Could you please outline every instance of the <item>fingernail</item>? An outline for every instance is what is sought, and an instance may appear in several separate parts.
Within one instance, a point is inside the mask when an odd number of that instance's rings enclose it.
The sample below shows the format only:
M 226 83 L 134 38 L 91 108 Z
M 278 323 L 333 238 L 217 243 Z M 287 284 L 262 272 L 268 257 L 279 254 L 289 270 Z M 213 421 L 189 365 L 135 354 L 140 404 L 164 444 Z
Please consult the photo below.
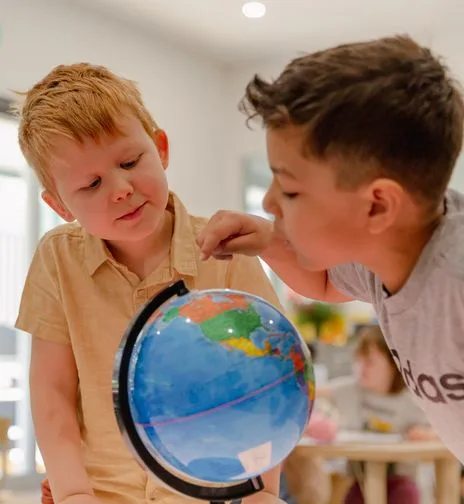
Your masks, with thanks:
M 200 252 L 200 253 L 199 257 L 201 261 L 204 261 L 206 258 L 206 254 L 204 252 Z

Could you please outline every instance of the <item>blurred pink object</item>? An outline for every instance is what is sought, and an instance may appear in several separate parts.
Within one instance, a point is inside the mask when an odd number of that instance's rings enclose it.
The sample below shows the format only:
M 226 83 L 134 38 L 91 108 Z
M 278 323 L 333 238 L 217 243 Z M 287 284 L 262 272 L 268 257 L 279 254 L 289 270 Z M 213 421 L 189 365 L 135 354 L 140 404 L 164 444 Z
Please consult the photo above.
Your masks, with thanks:
M 313 412 L 310 419 L 308 426 L 305 432 L 305 436 L 309 436 L 317 441 L 324 442 L 330 442 L 334 440 L 336 436 L 337 432 L 337 426 L 335 422 L 331 419 L 323 415 Z

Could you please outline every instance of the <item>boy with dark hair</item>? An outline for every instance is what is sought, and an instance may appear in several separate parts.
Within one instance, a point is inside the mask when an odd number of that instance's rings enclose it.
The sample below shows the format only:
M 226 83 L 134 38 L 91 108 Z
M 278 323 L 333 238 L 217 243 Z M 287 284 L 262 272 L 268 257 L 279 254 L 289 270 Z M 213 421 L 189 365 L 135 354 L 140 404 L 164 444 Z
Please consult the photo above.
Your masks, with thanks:
M 243 214 L 221 211 L 212 218 L 198 238 L 203 257 L 229 257 L 233 254 L 260 255 L 293 290 L 305 296 L 329 302 L 341 302 L 356 299 L 373 304 L 388 345 L 406 383 L 425 412 L 434 429 L 455 455 L 464 461 L 464 226 L 464 196 L 447 188 L 462 146 L 464 109 L 460 91 L 443 64 L 428 50 L 404 35 L 340 46 L 301 57 L 291 62 L 274 82 L 267 82 L 256 75 L 248 85 L 242 107 L 250 118 L 260 116 L 266 128 L 268 154 L 273 180 L 264 200 L 264 208 L 275 217 L 274 222 Z

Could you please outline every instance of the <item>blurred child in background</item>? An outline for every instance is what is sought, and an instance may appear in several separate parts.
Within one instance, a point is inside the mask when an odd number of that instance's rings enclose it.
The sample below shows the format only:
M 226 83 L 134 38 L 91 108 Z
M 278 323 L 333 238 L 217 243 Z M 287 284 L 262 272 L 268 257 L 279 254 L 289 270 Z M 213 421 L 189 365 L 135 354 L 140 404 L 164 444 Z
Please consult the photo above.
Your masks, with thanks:
M 337 378 L 329 382 L 327 386 L 317 388 L 317 407 L 309 423 L 306 434 L 319 442 L 331 442 L 336 436 L 337 429 L 356 431 L 369 431 L 381 433 L 398 433 L 410 440 L 422 440 L 435 439 L 436 435 L 429 426 L 423 412 L 415 403 L 412 395 L 407 390 L 405 384 L 389 351 L 379 327 L 375 325 L 363 328 L 357 335 L 358 340 L 354 356 L 354 376 Z M 329 501 L 330 489 L 330 480 L 320 461 L 302 451 L 297 450 L 290 455 L 283 467 L 284 473 L 282 491 L 286 491 L 291 500 L 297 504 L 324 504 Z M 419 490 L 415 480 L 415 467 L 410 464 L 391 464 L 388 469 L 387 487 L 388 497 L 388 504 L 419 504 L 420 500 Z M 351 462 L 349 468 L 349 474 L 357 480 L 349 489 L 345 498 L 345 504 L 363 504 L 364 500 L 362 491 L 363 473 L 363 464 Z M 326 409 L 324 401 L 329 401 L 338 413 L 338 416 Z
M 336 407 L 340 414 L 340 427 L 347 430 L 363 430 L 384 433 L 397 433 L 410 440 L 425 440 L 436 439 L 436 435 L 428 424 L 425 415 L 415 402 L 413 396 L 407 389 L 388 348 L 379 326 L 368 326 L 360 331 L 354 361 L 354 376 L 335 379 L 326 387 L 318 389 L 318 398 L 325 397 Z M 420 504 L 419 490 L 415 481 L 415 467 L 410 464 L 390 464 L 388 471 L 387 487 L 388 495 L 388 504 Z M 362 493 L 363 463 L 350 463 L 350 471 L 357 480 L 348 491 L 344 504 L 362 504 L 364 501 Z

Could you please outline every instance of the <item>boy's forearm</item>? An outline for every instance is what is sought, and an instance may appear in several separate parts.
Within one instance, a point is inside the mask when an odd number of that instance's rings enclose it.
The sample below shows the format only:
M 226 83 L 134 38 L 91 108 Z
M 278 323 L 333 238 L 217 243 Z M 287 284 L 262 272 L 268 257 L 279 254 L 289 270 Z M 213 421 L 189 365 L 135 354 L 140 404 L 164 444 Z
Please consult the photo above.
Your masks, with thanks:
M 42 392 L 38 390 L 31 390 L 31 403 L 37 440 L 47 471 L 55 502 L 60 502 L 71 495 L 84 494 L 93 495 L 93 490 L 85 468 L 79 427 L 76 414 L 75 407 L 68 399 L 58 392 Z

